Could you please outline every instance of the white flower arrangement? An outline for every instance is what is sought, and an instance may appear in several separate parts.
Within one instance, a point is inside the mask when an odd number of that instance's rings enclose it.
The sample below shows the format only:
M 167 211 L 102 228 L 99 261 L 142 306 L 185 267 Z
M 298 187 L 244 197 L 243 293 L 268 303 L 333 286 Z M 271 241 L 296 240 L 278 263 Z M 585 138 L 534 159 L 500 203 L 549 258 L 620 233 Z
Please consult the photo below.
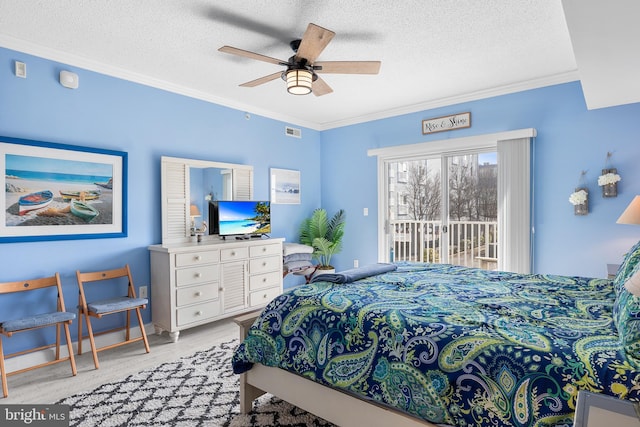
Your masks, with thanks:
M 585 190 L 580 190 L 571 194 L 569 198 L 570 203 L 575 206 L 576 205 L 580 205 L 584 204 L 587 200 L 588 194 Z
M 612 173 L 607 173 L 599 176 L 598 180 L 598 184 L 599 186 L 603 186 L 607 185 L 614 184 L 620 181 L 621 179 L 620 175 Z

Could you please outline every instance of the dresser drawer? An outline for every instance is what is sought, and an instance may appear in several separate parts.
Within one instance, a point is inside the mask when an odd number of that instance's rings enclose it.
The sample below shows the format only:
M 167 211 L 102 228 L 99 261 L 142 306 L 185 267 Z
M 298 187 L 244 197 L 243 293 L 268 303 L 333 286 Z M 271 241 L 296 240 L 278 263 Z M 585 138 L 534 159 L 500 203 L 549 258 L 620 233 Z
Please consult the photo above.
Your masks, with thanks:
M 281 294 L 281 292 L 279 287 L 269 288 L 253 292 L 250 293 L 250 303 L 249 301 L 250 306 L 264 305 L 266 304 L 276 297 Z
M 257 258 L 249 260 L 249 270 L 250 274 L 258 274 L 266 272 L 275 271 L 280 271 L 282 263 L 282 256 L 271 256 L 269 257 Z
M 280 244 L 264 244 L 262 245 L 251 246 L 249 249 L 249 253 L 251 257 L 265 256 L 270 255 L 277 255 L 282 256 L 282 248 Z
M 176 267 L 180 267 L 193 266 L 211 263 L 215 263 L 219 261 L 220 255 L 219 250 L 214 250 L 210 251 L 204 251 L 184 253 L 176 254 L 175 257 L 176 263 Z
M 197 322 L 204 321 L 219 315 L 221 310 L 219 301 L 212 301 L 204 303 L 177 309 L 177 314 L 176 321 L 178 327 L 186 324 Z
M 222 249 L 220 255 L 221 261 L 230 261 L 244 259 L 248 257 L 248 247 L 237 247 L 239 248 L 234 248 Z
M 280 272 L 276 271 L 260 274 L 250 276 L 250 291 L 266 288 L 270 287 L 279 286 L 281 277 Z
M 176 304 L 178 307 L 190 304 L 202 302 L 213 299 L 217 299 L 219 295 L 218 283 L 208 283 L 206 284 L 181 288 L 177 290 L 176 297 Z
M 219 265 L 204 265 L 206 266 L 192 267 L 176 270 L 176 286 L 181 286 L 209 282 L 218 282 L 219 278 Z

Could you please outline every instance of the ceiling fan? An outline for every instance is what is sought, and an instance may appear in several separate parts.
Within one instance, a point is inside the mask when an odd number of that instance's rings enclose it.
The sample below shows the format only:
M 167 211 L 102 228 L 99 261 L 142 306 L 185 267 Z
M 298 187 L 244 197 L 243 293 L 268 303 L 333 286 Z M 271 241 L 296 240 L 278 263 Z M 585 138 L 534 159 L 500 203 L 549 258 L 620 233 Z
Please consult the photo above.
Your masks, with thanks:
M 291 41 L 290 46 L 295 54 L 286 61 L 226 45 L 217 50 L 223 52 L 287 67 L 284 71 L 278 72 L 241 84 L 240 87 L 254 87 L 279 78 L 286 80 L 288 92 L 297 95 L 305 95 L 313 92 L 317 97 L 333 92 L 331 88 L 323 79 L 318 76 L 319 73 L 336 74 L 378 74 L 381 65 L 381 61 L 316 61 L 316 59 L 336 34 L 332 31 L 328 30 L 317 25 L 310 23 L 301 39 Z

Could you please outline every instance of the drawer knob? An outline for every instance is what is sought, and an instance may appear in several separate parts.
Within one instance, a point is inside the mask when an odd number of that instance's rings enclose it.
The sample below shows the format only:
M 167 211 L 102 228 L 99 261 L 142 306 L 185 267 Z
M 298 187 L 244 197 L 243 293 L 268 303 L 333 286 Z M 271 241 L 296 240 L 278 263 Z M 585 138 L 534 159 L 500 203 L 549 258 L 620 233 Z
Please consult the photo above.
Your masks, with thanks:
M 267 294 L 264 294 L 263 297 L 263 299 L 266 299 L 267 298 Z
M 197 278 L 203 277 L 202 276 L 202 274 L 200 272 L 196 272 L 194 276 Z
M 202 292 L 200 291 L 199 291 L 195 293 L 195 296 L 199 297 L 202 296 Z
M 266 247 L 263 247 L 262 250 L 264 252 L 266 252 L 267 248 L 266 250 Z
M 195 311 L 195 316 L 200 316 L 204 313 L 201 311 L 197 311 L 196 313 Z
M 220 292 L 221 290 L 221 292 L 225 290 L 225 288 L 224 287 L 220 287 L 219 290 Z
M 266 277 L 262 279 L 263 283 L 266 283 L 267 282 L 267 278 Z
M 201 260 L 201 256 L 199 255 L 198 255 L 193 258 L 197 261 L 200 261 Z
M 231 251 L 231 256 L 235 256 L 236 254 L 234 250 L 232 253 Z
M 263 262 L 262 265 L 264 267 L 268 264 L 265 262 Z

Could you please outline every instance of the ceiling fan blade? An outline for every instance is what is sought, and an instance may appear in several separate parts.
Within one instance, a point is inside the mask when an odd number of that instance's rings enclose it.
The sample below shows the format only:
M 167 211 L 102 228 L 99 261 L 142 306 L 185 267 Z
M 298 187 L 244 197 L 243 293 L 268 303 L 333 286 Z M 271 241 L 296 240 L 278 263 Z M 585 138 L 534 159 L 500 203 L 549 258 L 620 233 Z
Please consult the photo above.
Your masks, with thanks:
M 314 71 L 317 73 L 329 73 L 352 74 L 378 74 L 381 65 L 381 61 L 321 61 L 314 63 L 314 67 L 319 66 L 323 67 Z
M 282 72 L 278 72 L 271 74 L 242 84 L 238 86 L 245 87 L 254 87 L 263 84 L 281 77 L 282 76 Z
M 307 60 L 308 63 L 314 63 L 315 60 L 325 48 L 335 35 L 333 31 L 328 30 L 312 23 L 310 23 L 302 38 L 296 54 L 295 56 L 297 61 L 303 58 Z
M 202 5 L 199 9 L 204 16 L 211 20 L 219 23 L 225 26 L 236 27 L 280 41 L 280 44 L 287 44 L 294 38 L 292 33 L 275 24 L 269 24 L 262 21 L 259 15 L 256 20 L 253 18 L 257 15 L 248 13 L 245 15 L 228 10 L 224 8 L 213 5 Z M 234 8 L 230 4 L 227 8 Z
M 288 62 L 274 58 L 249 51 L 225 45 L 217 50 L 221 52 L 227 53 L 240 56 L 249 58 L 274 64 L 279 65 L 286 65 Z
M 312 91 L 315 96 L 320 96 L 328 94 L 332 92 L 333 92 L 333 90 L 324 80 L 319 77 L 312 83 Z

